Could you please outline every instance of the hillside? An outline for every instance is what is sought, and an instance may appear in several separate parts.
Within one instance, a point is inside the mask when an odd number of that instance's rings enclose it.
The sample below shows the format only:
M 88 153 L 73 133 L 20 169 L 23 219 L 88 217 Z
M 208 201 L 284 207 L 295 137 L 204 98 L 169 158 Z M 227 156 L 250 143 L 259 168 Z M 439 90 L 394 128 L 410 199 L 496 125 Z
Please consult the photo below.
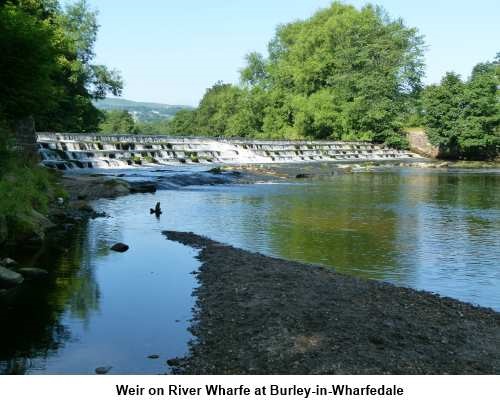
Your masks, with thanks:
M 143 102 L 138 102 L 120 98 L 107 98 L 103 100 L 99 100 L 95 102 L 96 107 L 102 110 L 108 111 L 117 110 L 127 110 L 133 115 L 135 120 L 141 122 L 152 122 L 172 118 L 179 110 L 186 109 L 192 109 L 192 107 L 183 105 L 173 105 L 157 103 Z

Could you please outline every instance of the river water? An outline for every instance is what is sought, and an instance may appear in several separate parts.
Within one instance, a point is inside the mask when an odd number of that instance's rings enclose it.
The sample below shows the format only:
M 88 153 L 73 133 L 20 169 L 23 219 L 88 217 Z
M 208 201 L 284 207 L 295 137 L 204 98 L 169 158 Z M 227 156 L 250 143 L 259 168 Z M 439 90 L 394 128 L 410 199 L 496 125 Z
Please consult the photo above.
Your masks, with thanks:
M 394 169 L 335 176 L 326 180 L 295 181 L 270 184 L 195 186 L 99 201 L 94 204 L 96 209 L 110 214 L 74 229 L 70 238 L 40 252 L 30 260 L 16 257 L 24 262 L 51 270 L 50 280 L 30 284 L 0 300 L 0 373 L 93 373 L 97 366 L 111 366 L 111 373 L 169 373 L 166 359 L 185 354 L 191 337 L 188 328 L 195 299 L 191 294 L 197 283 L 192 272 L 198 269 L 197 250 L 166 240 L 161 230 L 192 231 L 235 246 L 282 258 L 327 265 L 339 272 L 429 291 L 500 311 L 500 171 L 456 171 L 398 168 Z M 122 254 L 108 251 L 114 241 L 130 244 L 130 250 Z M 159 219 L 148 213 L 157 201 L 161 201 L 164 213 Z

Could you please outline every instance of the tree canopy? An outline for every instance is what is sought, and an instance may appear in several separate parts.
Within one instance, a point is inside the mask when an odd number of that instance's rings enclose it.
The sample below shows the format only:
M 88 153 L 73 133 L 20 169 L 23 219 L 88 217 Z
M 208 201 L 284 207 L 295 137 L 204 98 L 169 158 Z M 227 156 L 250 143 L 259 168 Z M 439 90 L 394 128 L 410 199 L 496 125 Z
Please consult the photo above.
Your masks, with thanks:
M 500 53 L 493 62 L 481 63 L 475 66 L 469 79 L 464 82 L 456 73 L 447 73 L 439 85 L 432 85 L 425 89 L 422 99 L 424 114 L 424 121 L 430 141 L 435 145 L 444 149 L 451 157 L 472 158 L 490 158 L 497 155 L 500 142 Z
M 12 121 L 28 115 L 34 116 L 38 130 L 50 130 L 80 132 L 96 131 L 102 116 L 101 112 L 92 104 L 92 100 L 103 98 L 108 92 L 119 96 L 123 84 L 119 73 L 102 65 L 93 64 L 94 56 L 94 49 L 98 28 L 96 11 L 91 10 L 86 0 L 79 0 L 62 8 L 58 0 L 0 0 L 0 51 L 2 55 L 0 62 L 0 112 L 5 120 Z
M 423 72 L 423 41 L 416 29 L 406 27 L 400 19 L 391 19 L 381 8 L 369 5 L 359 9 L 335 1 L 330 7 L 320 11 L 308 19 L 279 26 L 269 45 L 269 54 L 267 58 L 257 53 L 250 53 L 246 59 L 247 64 L 241 71 L 241 86 L 218 83 L 208 90 L 196 111 L 190 132 L 195 134 L 237 136 L 260 136 L 270 138 L 291 138 L 304 137 L 322 139 L 359 139 L 400 143 L 401 118 L 406 112 L 409 99 L 416 98 L 422 88 L 421 79 Z

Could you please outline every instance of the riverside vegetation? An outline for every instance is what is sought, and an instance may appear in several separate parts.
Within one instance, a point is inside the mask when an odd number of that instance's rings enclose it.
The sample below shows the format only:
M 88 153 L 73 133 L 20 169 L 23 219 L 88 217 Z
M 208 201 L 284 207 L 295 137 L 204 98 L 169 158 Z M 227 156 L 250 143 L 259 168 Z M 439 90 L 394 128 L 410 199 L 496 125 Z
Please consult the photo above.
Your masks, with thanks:
M 57 183 L 57 176 L 38 166 L 36 160 L 23 151 L 17 143 L 14 134 L 19 122 L 30 116 L 35 120 L 37 130 L 85 132 L 97 130 L 104 114 L 93 105 L 93 100 L 104 98 L 107 93 L 121 95 L 122 81 L 118 72 L 93 63 L 95 42 L 98 28 L 95 11 L 91 11 L 86 1 L 82 0 L 64 7 L 56 0 L 1 0 L 0 5 L 0 48 L 2 52 L 0 65 L 0 244 L 13 237 L 24 239 L 23 235 L 36 235 L 43 238 L 43 230 L 49 204 L 65 194 Z

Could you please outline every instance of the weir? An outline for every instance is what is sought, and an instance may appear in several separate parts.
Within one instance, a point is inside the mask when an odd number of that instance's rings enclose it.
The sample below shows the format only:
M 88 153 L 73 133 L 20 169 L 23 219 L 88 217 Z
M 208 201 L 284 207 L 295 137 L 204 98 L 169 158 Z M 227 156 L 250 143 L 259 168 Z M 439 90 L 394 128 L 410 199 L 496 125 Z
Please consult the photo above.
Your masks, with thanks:
M 412 159 L 419 156 L 411 152 L 393 149 L 383 145 L 366 142 L 324 141 L 274 141 L 197 137 L 178 137 L 158 135 L 117 135 L 58 133 L 37 133 L 37 141 L 42 162 L 46 166 L 63 170 L 81 168 L 114 168 L 145 165 L 166 164 L 226 163 L 231 164 L 308 162 L 317 161 L 351 161 L 396 160 Z

